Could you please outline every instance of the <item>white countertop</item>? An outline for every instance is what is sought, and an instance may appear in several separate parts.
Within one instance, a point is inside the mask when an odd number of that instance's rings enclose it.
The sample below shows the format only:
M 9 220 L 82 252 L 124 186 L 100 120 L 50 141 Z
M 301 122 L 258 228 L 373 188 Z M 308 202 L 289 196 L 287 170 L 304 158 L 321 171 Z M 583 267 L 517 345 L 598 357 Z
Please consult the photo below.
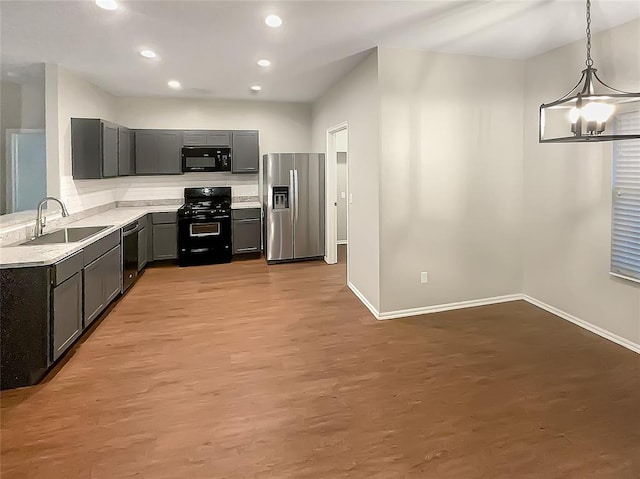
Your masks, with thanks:
M 134 221 L 149 213 L 156 212 L 167 212 L 176 211 L 181 205 L 164 205 L 160 206 L 130 207 L 119 207 L 64 225 L 64 227 L 110 226 L 99 233 L 79 242 L 42 245 L 6 246 L 0 247 L 0 268 L 12 268 L 50 265 L 82 249 L 86 246 Z M 45 229 L 45 233 L 61 228 L 55 228 L 50 231 Z
M 177 211 L 180 205 L 166 205 L 131 207 L 117 207 L 65 225 L 63 227 L 109 226 L 107 229 L 80 242 L 39 245 L 26 245 L 22 246 L 12 245 L 0 247 L 0 268 L 10 268 L 40 266 L 50 265 L 57 262 L 105 236 L 121 228 L 127 224 L 149 213 L 158 212 L 170 212 Z M 247 202 L 236 202 L 232 204 L 232 209 L 238 209 L 261 208 L 261 204 L 255 200 Z M 51 232 L 61 228 L 54 228 L 50 230 L 45 229 L 45 233 Z
M 261 203 L 257 201 L 250 201 L 248 202 L 236 202 L 232 203 L 231 208 L 234 209 L 251 209 L 255 208 L 260 209 L 262 208 Z

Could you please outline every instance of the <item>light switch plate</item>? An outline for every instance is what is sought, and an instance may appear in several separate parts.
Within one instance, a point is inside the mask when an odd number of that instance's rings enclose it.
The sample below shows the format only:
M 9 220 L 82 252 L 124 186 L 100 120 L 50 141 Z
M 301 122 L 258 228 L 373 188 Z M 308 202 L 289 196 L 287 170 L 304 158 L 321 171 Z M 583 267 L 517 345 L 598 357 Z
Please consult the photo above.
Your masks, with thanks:
M 428 272 L 421 272 L 421 283 L 426 284 L 424 283 L 428 283 Z

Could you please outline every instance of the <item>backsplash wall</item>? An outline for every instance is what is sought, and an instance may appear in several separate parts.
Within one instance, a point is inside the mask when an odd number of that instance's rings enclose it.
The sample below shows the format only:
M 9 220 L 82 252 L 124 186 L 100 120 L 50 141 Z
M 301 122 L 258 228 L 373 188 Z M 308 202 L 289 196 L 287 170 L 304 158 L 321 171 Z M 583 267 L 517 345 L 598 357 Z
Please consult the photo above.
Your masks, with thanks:
M 241 175 L 222 172 L 218 173 L 188 173 L 180 176 L 130 177 L 119 178 L 118 201 L 169 199 L 178 199 L 183 198 L 184 187 L 217 186 L 232 186 L 232 197 L 258 197 L 258 174 Z

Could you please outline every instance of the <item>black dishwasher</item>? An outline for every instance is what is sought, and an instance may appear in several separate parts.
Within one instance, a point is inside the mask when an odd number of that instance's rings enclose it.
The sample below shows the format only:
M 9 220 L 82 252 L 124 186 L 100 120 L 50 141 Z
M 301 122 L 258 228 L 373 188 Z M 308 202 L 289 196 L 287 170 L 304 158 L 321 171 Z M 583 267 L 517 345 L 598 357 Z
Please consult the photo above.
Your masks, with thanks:
M 123 292 L 127 290 L 136 280 L 138 275 L 138 236 L 139 226 L 137 220 L 125 226 L 122 230 L 123 258 Z

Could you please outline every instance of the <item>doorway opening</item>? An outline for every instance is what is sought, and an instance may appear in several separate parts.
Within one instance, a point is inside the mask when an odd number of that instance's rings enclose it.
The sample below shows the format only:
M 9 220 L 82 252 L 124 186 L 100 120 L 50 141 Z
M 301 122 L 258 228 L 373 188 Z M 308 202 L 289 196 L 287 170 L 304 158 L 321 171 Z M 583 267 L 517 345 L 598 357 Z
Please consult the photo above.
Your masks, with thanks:
M 345 265 L 347 270 L 347 282 L 349 273 L 349 209 L 350 199 L 348 175 L 349 166 L 348 149 L 348 126 L 346 122 L 327 129 L 326 199 L 327 203 L 326 208 L 327 213 L 326 220 L 326 243 L 327 247 L 325 261 L 330 264 L 340 263 Z

